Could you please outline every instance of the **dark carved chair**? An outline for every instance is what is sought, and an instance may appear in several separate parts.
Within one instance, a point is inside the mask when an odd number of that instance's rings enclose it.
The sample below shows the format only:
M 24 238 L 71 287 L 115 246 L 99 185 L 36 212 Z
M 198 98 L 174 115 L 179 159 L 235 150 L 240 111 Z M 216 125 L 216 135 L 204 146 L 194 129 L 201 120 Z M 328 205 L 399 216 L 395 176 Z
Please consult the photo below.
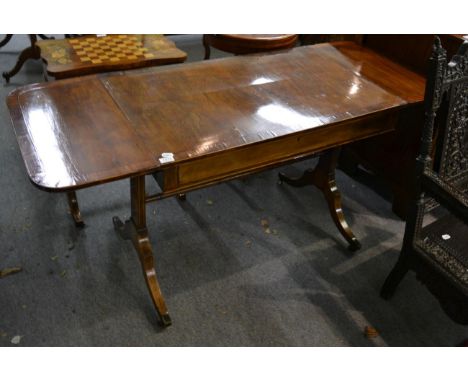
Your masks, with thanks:
M 446 51 L 442 48 L 440 40 L 436 37 L 430 62 L 425 97 L 425 120 L 421 142 L 420 153 L 417 160 L 415 199 L 407 220 L 402 250 L 397 263 L 387 278 L 381 290 L 381 297 L 388 299 L 393 295 L 396 287 L 410 269 L 416 272 L 417 276 L 438 299 L 445 312 L 455 321 L 459 323 L 468 324 L 468 199 L 467 195 L 468 177 L 468 42 L 462 44 L 457 54 L 447 63 Z

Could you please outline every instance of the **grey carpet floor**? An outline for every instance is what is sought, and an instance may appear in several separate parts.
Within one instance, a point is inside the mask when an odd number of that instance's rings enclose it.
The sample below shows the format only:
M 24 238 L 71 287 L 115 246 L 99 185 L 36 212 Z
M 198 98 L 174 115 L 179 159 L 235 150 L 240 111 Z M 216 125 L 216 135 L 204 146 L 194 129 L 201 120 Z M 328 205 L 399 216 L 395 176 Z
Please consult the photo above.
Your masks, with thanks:
M 352 255 L 332 222 L 321 193 L 313 188 L 293 189 L 277 183 L 277 169 L 190 193 L 184 203 L 172 197 L 148 206 L 148 222 L 159 278 L 174 324 L 165 330 L 160 328 L 141 273 L 137 256 L 131 244 L 118 238 L 113 229 L 111 216 L 129 217 L 129 183 L 125 180 L 78 192 L 86 228 L 76 230 L 68 213 L 64 195 L 47 193 L 34 188 L 28 180 L 12 128 L 4 99 L 16 87 L 42 80 L 40 62 L 29 61 L 10 84 L 0 86 L 0 268 L 21 266 L 22 272 L 0 279 L 0 346 L 451 346 L 466 338 L 467 328 L 454 323 L 444 314 L 435 298 L 409 273 L 392 300 L 384 301 L 379 296 L 379 288 L 398 257 L 405 225 L 391 211 L 391 205 L 371 179 L 364 174 L 360 182 L 338 171 L 337 176 L 347 219 L 364 248 Z M 27 45 L 27 37 L 19 35 L 0 51 L 0 67 L 2 71 L 12 68 L 19 51 Z M 200 35 L 170 37 L 189 54 L 189 61 L 201 60 L 203 53 Z M 316 162 L 309 160 L 282 168 L 290 174 L 298 174 Z M 375 327 L 380 335 L 369 340 L 362 334 L 366 325 Z M 264 218 L 269 222 L 271 232 L 267 233 L 261 223 Z M 14 336 L 21 336 L 18 345 L 10 343 Z M 214 52 L 213 57 L 223 56 L 221 52 Z

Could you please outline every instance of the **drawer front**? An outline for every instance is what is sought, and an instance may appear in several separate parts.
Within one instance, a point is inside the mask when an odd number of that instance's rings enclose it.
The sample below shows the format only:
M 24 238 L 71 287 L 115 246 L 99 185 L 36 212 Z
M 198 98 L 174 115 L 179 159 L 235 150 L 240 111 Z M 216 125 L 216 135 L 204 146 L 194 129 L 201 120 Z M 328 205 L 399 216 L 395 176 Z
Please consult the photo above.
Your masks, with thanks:
M 338 146 L 390 131 L 395 128 L 398 113 L 394 112 L 354 120 L 339 124 L 307 130 L 301 133 L 254 144 L 229 151 L 222 151 L 208 157 L 191 160 L 166 169 L 160 177 L 160 185 L 164 193 L 172 193 L 178 190 L 186 191 L 222 181 L 231 179 L 275 166 Z

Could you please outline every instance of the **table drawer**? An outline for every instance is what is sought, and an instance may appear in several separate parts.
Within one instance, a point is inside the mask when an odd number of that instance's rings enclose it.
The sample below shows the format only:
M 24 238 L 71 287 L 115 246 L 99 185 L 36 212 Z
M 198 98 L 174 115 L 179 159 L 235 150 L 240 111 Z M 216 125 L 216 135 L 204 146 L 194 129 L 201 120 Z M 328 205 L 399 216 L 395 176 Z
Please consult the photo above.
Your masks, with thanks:
M 208 156 L 179 163 L 162 170 L 157 177 L 158 182 L 162 189 L 164 194 L 187 191 L 255 172 L 272 167 L 278 166 L 290 161 L 297 159 L 354 141 L 363 138 L 388 132 L 394 129 L 397 120 L 398 112 L 391 112 L 363 118 L 359 118 L 334 125 L 309 129 L 302 132 L 253 144 L 228 151 L 223 151 Z

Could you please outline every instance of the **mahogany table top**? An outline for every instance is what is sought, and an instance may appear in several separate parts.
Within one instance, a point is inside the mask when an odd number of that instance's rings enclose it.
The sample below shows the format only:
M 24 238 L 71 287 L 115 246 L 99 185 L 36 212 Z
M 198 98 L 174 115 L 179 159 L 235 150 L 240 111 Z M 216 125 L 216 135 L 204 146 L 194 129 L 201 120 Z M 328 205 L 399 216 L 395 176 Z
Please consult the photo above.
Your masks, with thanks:
M 99 73 L 118 70 L 122 70 L 184 62 L 187 57 L 186 53 L 176 47 L 174 43 L 162 35 L 127 35 L 116 34 L 99 36 L 92 35 L 73 38 L 37 41 L 36 45 L 40 48 L 41 57 L 45 62 L 48 75 L 57 79 L 68 78 L 81 75 Z
M 276 143 L 274 150 L 288 152 L 288 146 L 300 141 L 307 133 L 316 151 L 388 131 L 391 127 L 385 124 L 367 130 L 357 123 L 351 133 L 336 128 L 352 121 L 387 113 L 422 101 L 425 82 L 423 77 L 355 43 L 342 42 L 295 48 L 287 52 L 257 56 L 239 56 L 216 60 L 153 68 L 147 71 L 134 71 L 95 75 L 27 86 L 12 91 L 7 101 L 20 148 L 30 179 L 38 187 L 52 191 L 71 190 L 185 164 L 194 160 L 210 158 L 209 166 L 214 165 L 218 154 L 230 153 L 246 147 L 259 148 L 258 154 L 250 150 L 246 155 L 258 156 L 250 161 L 277 160 L 271 152 L 262 153 L 263 143 Z M 173 161 L 163 161 L 165 153 L 173 153 Z M 226 166 L 235 159 L 222 158 Z M 298 155 L 298 151 L 287 155 Z

